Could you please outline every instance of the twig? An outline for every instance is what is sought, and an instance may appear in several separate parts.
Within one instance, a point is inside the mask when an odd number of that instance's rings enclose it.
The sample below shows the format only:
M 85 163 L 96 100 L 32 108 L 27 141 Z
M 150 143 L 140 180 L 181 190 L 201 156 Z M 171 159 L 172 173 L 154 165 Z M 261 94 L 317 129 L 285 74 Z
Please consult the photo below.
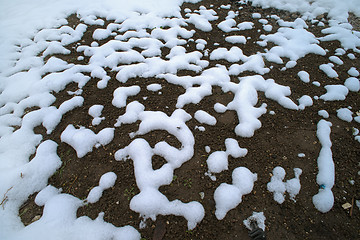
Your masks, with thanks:
M 0 204 L 1 207 L 1 204 L 4 210 L 5 203 L 8 201 L 8 196 L 6 196 L 9 191 L 13 188 L 13 186 L 9 188 L 4 194 L 4 196 L 1 203 Z
M 354 203 L 354 196 L 352 199 L 352 202 L 350 210 L 350 216 L 351 218 L 352 214 Z
M 67 192 L 70 193 L 71 188 L 75 181 L 77 180 L 78 176 L 75 177 L 75 178 L 68 188 Z

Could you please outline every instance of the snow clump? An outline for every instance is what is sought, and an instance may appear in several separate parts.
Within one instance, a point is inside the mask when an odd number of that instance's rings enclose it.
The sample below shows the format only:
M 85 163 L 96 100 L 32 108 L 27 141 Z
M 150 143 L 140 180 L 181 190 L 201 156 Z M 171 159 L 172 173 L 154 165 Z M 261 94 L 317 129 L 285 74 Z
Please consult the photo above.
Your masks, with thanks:
M 318 166 L 318 173 L 316 181 L 319 186 L 319 190 L 318 194 L 314 195 L 312 199 L 315 206 L 320 212 L 324 213 L 330 211 L 333 206 L 334 202 L 334 198 L 333 194 L 331 190 L 334 184 L 335 180 L 335 166 L 332 158 L 330 134 L 332 124 L 329 122 L 324 120 L 320 120 L 317 126 L 317 136 L 322 146 L 317 160 Z
M 337 117 L 344 121 L 350 122 L 354 119 L 353 118 L 352 116 L 353 112 L 347 108 L 341 108 L 337 110 Z
M 91 130 L 85 127 L 81 127 L 77 129 L 71 124 L 61 133 L 61 141 L 66 143 L 73 147 L 76 152 L 78 157 L 80 158 L 84 157 L 87 153 L 92 152 L 93 147 L 104 146 L 108 144 L 113 140 L 114 134 L 114 128 L 106 128 L 102 130 L 96 134 Z
M 231 138 L 227 138 L 225 141 L 226 151 L 216 151 L 209 155 L 208 159 L 205 161 L 207 162 L 209 177 L 213 173 L 219 173 L 225 170 L 228 170 L 228 156 L 233 156 L 231 157 L 237 158 L 244 157 L 247 153 L 247 149 L 239 147 L 237 140 Z
M 300 180 L 300 175 L 302 174 L 302 170 L 299 168 L 294 168 L 294 172 L 295 176 L 293 179 L 290 179 L 285 182 L 283 182 L 284 179 L 286 174 L 285 170 L 282 167 L 278 166 L 273 169 L 273 177 L 272 175 L 271 180 L 267 185 L 267 189 L 274 194 L 273 199 L 280 204 L 282 204 L 285 200 L 285 192 L 288 192 L 291 200 L 296 201 L 295 199 L 296 195 L 300 192 L 301 187 Z
M 248 194 L 253 190 L 254 183 L 257 179 L 257 174 L 252 173 L 250 170 L 244 167 L 239 167 L 233 170 L 232 177 L 232 184 L 223 183 L 216 189 L 214 193 L 214 197 L 216 208 L 215 215 L 218 220 L 222 220 L 226 215 L 228 211 L 237 207 L 242 201 L 242 196 Z
M 256 222 L 257 226 L 263 230 L 264 232 L 265 230 L 265 223 L 266 217 L 265 217 L 263 212 L 253 212 L 253 214 L 245 220 L 243 222 L 247 229 L 252 230 L 251 224 L 252 222 Z
M 114 186 L 115 182 L 117 178 L 116 174 L 112 172 L 109 172 L 102 175 L 99 181 L 99 186 L 94 187 L 89 193 L 86 200 L 87 200 L 88 203 L 94 203 L 98 201 L 101 198 L 103 191 Z

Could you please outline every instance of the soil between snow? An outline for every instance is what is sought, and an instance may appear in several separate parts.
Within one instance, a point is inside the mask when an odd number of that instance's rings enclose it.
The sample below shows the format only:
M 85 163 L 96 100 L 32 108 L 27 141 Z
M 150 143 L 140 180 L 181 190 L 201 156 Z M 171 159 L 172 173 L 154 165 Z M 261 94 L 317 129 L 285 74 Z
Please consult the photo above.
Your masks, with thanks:
M 268 111 L 274 111 L 276 115 L 266 114 L 260 118 L 262 125 L 252 138 L 241 138 L 235 135 L 234 129 L 238 121 L 235 112 L 229 110 L 224 114 L 218 114 L 212 108 L 217 101 L 226 105 L 234 97 L 215 88 L 212 95 L 204 98 L 199 104 L 188 104 L 183 109 L 193 116 L 198 109 L 205 109 L 219 121 L 215 126 L 206 126 L 206 132 L 194 130 L 199 124 L 194 118 L 186 123 L 195 136 L 195 152 L 193 158 L 175 171 L 174 181 L 168 186 L 162 186 L 159 190 L 171 200 L 178 199 L 185 202 L 196 200 L 203 204 L 205 211 L 205 216 L 201 223 L 192 231 L 187 230 L 186 220 L 182 217 L 168 216 L 158 216 L 156 223 L 148 220 L 146 229 L 138 229 L 140 220 L 137 213 L 130 211 L 129 204 L 131 197 L 138 193 L 131 160 L 124 162 L 115 161 L 114 154 L 117 150 L 126 146 L 131 142 L 129 133 L 137 130 L 139 122 L 115 129 L 115 138 L 110 144 L 99 148 L 79 159 L 71 147 L 60 141 L 60 135 L 68 124 L 85 126 L 96 132 L 107 126 L 112 126 L 118 117 L 124 113 L 124 109 L 118 109 L 111 104 L 114 90 L 120 86 L 139 85 L 142 91 L 137 95 L 129 98 L 127 102 L 136 100 L 143 104 L 147 110 L 154 111 L 158 110 L 170 114 L 176 109 L 175 105 L 178 96 L 186 91 L 182 88 L 168 83 L 164 80 L 135 78 L 128 81 L 124 84 L 110 80 L 108 86 L 101 90 L 96 87 L 97 79 L 91 79 L 83 89 L 84 105 L 66 114 L 53 133 L 48 136 L 40 126 L 37 130 L 46 139 L 51 139 L 59 144 L 58 154 L 64 163 L 48 183 L 81 199 L 85 199 L 90 189 L 97 185 L 101 175 L 112 170 L 118 177 L 114 187 L 105 191 L 98 203 L 86 205 L 78 210 L 78 216 L 86 215 L 94 219 L 102 210 L 105 214 L 104 220 L 118 226 L 130 225 L 136 227 L 144 239 L 152 239 L 155 232 L 159 239 L 248 239 L 247 231 L 242 222 L 254 212 L 263 212 L 266 217 L 266 231 L 268 239 L 356 239 L 360 237 L 360 211 L 355 205 L 351 211 L 342 209 L 342 204 L 360 199 L 359 176 L 359 162 L 360 157 L 359 142 L 355 141 L 352 132 L 352 127 L 360 127 L 356 122 L 348 123 L 336 118 L 336 110 L 351 105 L 355 111 L 360 109 L 359 93 L 349 92 L 345 101 L 333 102 L 316 101 L 314 105 L 302 111 L 288 110 L 259 94 L 258 106 L 266 101 Z M 316 113 L 323 108 L 330 113 L 332 149 L 336 175 L 333 190 L 335 202 L 331 211 L 325 214 L 316 211 L 311 198 L 319 191 L 316 183 L 317 167 L 316 161 L 321 147 L 316 136 L 316 124 L 322 118 Z M 337 84 L 339 80 L 329 78 L 317 68 L 320 63 L 327 63 L 329 58 L 340 45 L 338 42 L 322 42 L 320 46 L 329 50 L 326 56 L 321 56 L 310 54 L 299 60 L 294 68 L 283 71 L 275 63 L 271 72 L 264 75 L 264 79 L 273 78 L 279 84 L 290 86 L 292 93 L 290 97 L 295 101 L 303 95 L 319 96 L 325 93 L 325 89 L 304 83 L 298 79 L 297 72 L 304 70 L 310 74 L 312 80 L 320 82 L 322 86 L 329 84 Z M 229 211 L 224 220 L 218 221 L 214 216 L 215 206 L 213 194 L 221 182 L 231 183 L 231 171 L 240 166 L 246 167 L 259 176 L 251 193 L 243 197 L 242 203 L 235 209 Z M 237 139 L 241 148 L 248 148 L 248 154 L 243 158 L 237 159 L 229 158 L 229 170 L 216 175 L 218 181 L 214 182 L 204 175 L 207 171 L 205 146 L 210 146 L 212 152 L 225 149 L 224 140 L 229 137 Z M 274 201 L 271 193 L 267 191 L 266 185 L 270 180 L 272 169 L 277 166 L 282 166 L 287 172 L 286 179 L 294 178 L 293 167 L 301 168 L 303 172 L 300 178 L 302 191 L 296 196 L 296 202 L 290 201 L 288 194 L 284 203 L 280 205 Z M 258 12 L 264 16 L 276 14 L 285 20 L 295 20 L 298 15 L 271 9 L 264 10 L 246 5 L 236 20 L 251 21 L 251 13 Z M 197 30 L 193 38 L 204 38 L 210 51 L 216 48 L 215 43 L 228 48 L 232 45 L 224 41 L 224 32 L 214 26 L 213 31 L 207 33 Z M 253 54 L 262 49 L 256 43 L 262 33 L 262 25 L 255 21 L 255 29 L 242 31 L 242 35 L 252 37 L 242 49 L 246 55 Z M 25 225 L 29 224 L 34 217 L 42 212 L 42 208 L 35 206 L 34 195 L 20 208 L 21 218 Z M 152 146 L 161 140 L 166 140 L 169 144 L 179 147 L 179 142 L 165 131 L 155 131 L 143 136 Z M 97 126 L 92 126 L 88 110 L 93 104 L 100 104 L 104 106 L 102 114 L 106 119 Z M 353 66 L 359 66 L 360 54 L 354 53 L 358 60 L 340 57 L 344 62 L 343 66 L 335 67 L 340 79 L 346 79 L 346 70 Z M 210 8 L 210 3 L 216 8 L 228 2 L 207 0 L 196 4 L 184 4 L 182 8 L 198 9 L 200 5 Z M 65 90 L 57 94 L 56 106 L 71 98 L 66 92 L 76 90 L 75 86 L 70 84 Z M 77 63 L 79 54 L 70 46 L 72 54 L 55 56 L 68 62 Z M 96 27 L 90 26 L 80 43 L 88 45 L 93 41 L 92 34 Z M 161 95 L 156 92 L 147 91 L 146 86 L 151 83 L 158 83 L 162 84 Z M 153 162 L 155 168 L 159 167 L 166 161 L 160 157 L 154 157 Z M 213 26 L 227 15 L 228 10 L 218 10 L 219 20 L 212 22 Z M 322 28 L 311 25 L 310 31 L 320 38 Z M 69 17 L 69 26 L 77 25 L 79 20 L 73 15 Z M 223 61 L 210 61 L 210 65 L 221 64 L 229 67 L 230 63 Z M 196 72 L 182 71 L 177 75 L 196 75 Z M 188 51 L 196 51 L 195 43 L 186 46 Z M 109 76 L 115 79 L 115 73 L 108 72 Z M 298 153 L 305 153 L 305 158 L 298 157 Z M 204 192 L 204 199 L 200 198 L 199 192 Z M 232 4 L 231 10 L 237 9 L 236 4 Z M 100 45 L 110 40 L 106 39 L 99 42 Z M 350 184 L 348 180 L 355 180 L 355 185 Z M 239 76 L 247 76 L 249 72 L 244 72 Z M 195 29 L 190 24 L 187 29 Z M 160 232 L 166 232 L 163 238 Z M 163 57 L 167 50 L 163 49 Z M 81 63 L 86 63 L 86 57 Z M 234 76 L 232 81 L 238 81 Z

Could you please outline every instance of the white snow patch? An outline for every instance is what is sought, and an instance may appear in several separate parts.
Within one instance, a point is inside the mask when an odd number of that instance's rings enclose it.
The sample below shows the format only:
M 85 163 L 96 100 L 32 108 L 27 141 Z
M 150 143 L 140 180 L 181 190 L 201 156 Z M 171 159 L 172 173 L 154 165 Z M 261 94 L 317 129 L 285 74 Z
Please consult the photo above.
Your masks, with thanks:
M 131 86 L 129 87 L 119 87 L 114 91 L 113 96 L 112 104 L 116 107 L 121 108 L 127 106 L 126 101 L 129 96 L 133 96 L 138 94 L 140 91 L 140 87 L 138 86 Z
M 117 121 L 114 126 L 116 127 L 120 127 L 122 123 L 123 124 L 128 124 L 136 122 L 139 118 L 140 113 L 142 113 L 145 109 L 145 108 L 142 104 L 137 101 L 133 101 L 126 106 L 126 113 L 118 117 Z
M 329 113 L 325 110 L 319 110 L 318 113 L 318 115 L 323 117 L 324 118 L 329 118 Z
M 216 125 L 217 119 L 208 113 L 202 110 L 199 110 L 195 112 L 194 116 L 197 121 L 201 123 L 204 123 L 208 125 Z
M 132 138 L 138 135 L 142 135 L 155 130 L 164 130 L 175 136 L 183 146 L 179 149 L 175 148 L 164 141 L 157 143 L 152 149 L 147 141 L 141 138 L 135 139 L 126 147 L 115 152 L 115 160 L 125 160 L 130 157 L 134 164 L 134 170 L 136 179 L 136 183 L 140 191 L 140 193 L 131 198 L 130 205 L 131 210 L 139 213 L 144 220 L 148 218 L 155 220 L 157 215 L 170 215 L 183 216 L 188 222 L 188 228 L 193 229 L 204 218 L 204 208 L 200 203 L 195 201 L 187 203 L 176 200 L 170 201 L 158 190 L 161 185 L 168 185 L 172 182 L 174 170 L 193 157 L 194 145 L 194 138 L 192 133 L 185 123 L 186 121 L 190 120 L 191 116 L 181 109 L 176 109 L 170 117 L 162 112 L 158 112 L 144 111 L 139 114 L 139 120 L 141 120 L 138 131 L 131 135 Z M 155 154 L 161 156 L 168 162 L 156 170 L 152 169 L 152 158 Z
M 106 128 L 102 130 L 96 134 L 91 130 L 84 127 L 77 129 L 71 124 L 61 133 L 61 141 L 66 143 L 73 147 L 77 153 L 77 156 L 80 158 L 84 157 L 88 152 L 92 152 L 93 146 L 97 147 L 101 145 L 104 146 L 111 142 L 114 136 L 114 128 Z
M 326 55 L 325 50 L 318 45 L 319 42 L 314 35 L 303 28 L 301 24 L 304 20 L 298 19 L 293 23 L 296 27 L 295 29 L 287 27 L 283 27 L 279 28 L 277 32 L 273 34 L 263 35 L 259 38 L 268 42 L 272 42 L 276 45 L 266 52 L 264 55 L 268 61 L 283 64 L 282 56 L 288 58 L 292 61 L 296 61 L 306 55 L 311 53 L 321 55 Z
M 233 19 L 227 19 L 223 21 L 218 24 L 218 28 L 222 30 L 222 31 L 227 33 L 230 32 L 234 31 L 238 31 L 239 29 L 235 27 L 236 25 L 236 21 Z
M 341 65 L 344 63 L 339 57 L 335 56 L 331 56 L 330 55 L 329 60 L 336 64 Z
M 237 26 L 240 31 L 245 30 L 251 30 L 253 28 L 254 24 L 253 22 L 242 22 L 237 25 Z
M 235 95 L 233 100 L 227 106 L 228 110 L 235 110 L 238 116 L 239 122 L 235 129 L 235 133 L 239 136 L 244 137 L 249 137 L 253 136 L 255 130 L 259 129 L 261 127 L 261 123 L 258 119 L 260 116 L 266 113 L 266 104 L 263 104 L 259 107 L 254 107 L 258 100 L 257 91 L 264 91 L 266 98 L 274 100 L 285 108 L 297 110 L 298 106 L 290 99 L 286 97 L 291 94 L 290 88 L 277 84 L 271 79 L 265 80 L 262 76 L 256 75 L 255 76 L 251 76 L 239 78 L 240 82 L 238 85 L 234 85 L 231 90 Z
M 334 65 L 330 63 L 328 64 L 321 64 L 319 67 L 319 69 L 323 71 L 328 77 L 333 78 L 337 78 L 338 76 L 337 72 L 332 68 L 333 66 Z
M 226 41 L 233 44 L 238 44 L 238 43 L 242 44 L 246 44 L 246 38 L 244 36 L 238 35 L 232 35 L 234 36 L 229 36 L 225 38 L 225 42 Z
M 341 108 L 337 110 L 337 117 L 344 121 L 350 122 L 354 119 L 353 118 L 352 116 L 353 112 L 347 108 Z
M 317 177 L 317 183 L 319 186 L 319 193 L 313 196 L 313 203 L 318 210 L 323 213 L 330 211 L 333 206 L 334 202 L 334 198 L 333 194 L 331 190 L 334 184 L 335 178 L 335 166 L 332 158 L 330 134 L 332 124 L 329 122 L 324 120 L 320 120 L 317 126 L 317 136 L 322 146 L 317 161 L 319 171 Z
M 208 153 L 210 153 L 211 149 L 210 146 L 205 146 L 205 151 Z
M 286 172 L 285 171 L 282 167 L 278 166 L 273 169 L 273 177 L 272 175 L 271 180 L 267 185 L 268 192 L 269 190 L 271 193 L 272 191 L 274 200 L 280 204 L 281 204 L 285 201 L 285 197 L 286 187 L 284 182 L 283 181 L 285 177 Z
M 102 29 L 98 28 L 100 29 L 96 29 L 93 34 L 93 39 L 96 40 L 103 40 L 109 37 L 110 37 L 111 31 L 108 29 Z
M 272 25 L 268 24 L 266 25 L 264 25 L 263 28 L 265 31 L 270 32 L 272 31 L 273 27 Z
M 299 71 L 297 75 L 299 76 L 300 80 L 306 83 L 309 83 L 310 81 L 310 75 L 305 71 Z
M 347 95 L 349 91 L 348 88 L 343 85 L 326 85 L 325 88 L 327 91 L 328 92 L 320 96 L 320 100 L 321 99 L 325 101 L 334 101 L 345 100 Z
M 313 81 L 312 84 L 318 87 L 322 86 L 321 85 L 320 82 L 316 81 Z
M 359 92 L 360 88 L 360 83 L 359 79 L 358 79 L 354 77 L 350 77 L 346 79 L 344 85 L 351 91 L 355 92 Z
M 194 24 L 195 28 L 205 32 L 208 32 L 212 30 L 212 26 L 210 22 L 208 21 L 213 21 L 218 19 L 217 15 L 216 17 L 216 12 L 213 10 L 212 9 L 208 10 L 204 7 L 198 11 L 201 14 L 193 13 L 187 13 L 185 16 L 189 18 L 185 21 L 192 24 Z
M 285 182 L 283 182 L 284 179 L 286 174 L 285 170 L 282 167 L 278 166 L 273 169 L 273 177 L 272 175 L 271 180 L 267 185 L 267 187 L 268 191 L 273 192 L 273 196 L 274 200 L 280 204 L 282 204 L 285 200 L 285 192 L 288 192 L 291 200 L 296 201 L 295 199 L 296 195 L 300 192 L 301 187 L 300 180 L 300 175 L 302 174 L 302 170 L 299 168 L 294 168 L 294 172 L 295 176 L 293 179 L 288 180 Z
M 227 111 L 227 107 L 224 105 L 220 103 L 216 103 L 215 105 L 214 103 L 214 110 L 218 113 L 223 113 Z
M 108 172 L 104 174 L 103 174 L 100 179 L 99 181 L 99 185 L 90 190 L 86 200 L 89 203 L 93 203 L 97 202 L 101 198 L 103 191 L 112 187 L 115 185 L 115 182 L 117 178 L 116 174 L 113 172 Z
M 355 55 L 351 53 L 350 53 L 347 55 L 349 59 L 353 60 L 356 59 Z
M 212 173 L 219 173 L 225 170 L 228 170 L 228 157 L 229 155 L 233 157 L 233 158 L 237 158 L 244 157 L 247 153 L 247 149 L 243 148 L 240 147 L 237 140 L 230 138 L 226 138 L 225 143 L 226 151 L 216 151 L 209 155 L 208 159 L 207 160 L 208 170 L 209 176 L 212 176 Z
M 312 98 L 311 97 L 307 95 L 303 95 L 298 101 L 299 101 L 299 108 L 300 110 L 304 110 L 306 108 L 304 107 L 312 106 L 313 104 Z
M 261 14 L 259 13 L 253 13 L 252 16 L 252 18 L 256 19 L 261 18 Z
M 226 215 L 228 211 L 237 207 L 242 201 L 242 196 L 251 193 L 252 189 L 253 189 L 254 183 L 257 179 L 257 174 L 252 173 L 250 170 L 244 167 L 239 167 L 233 170 L 232 177 L 232 184 L 223 183 L 216 189 L 214 193 L 214 197 L 216 208 L 215 215 L 218 220 L 222 220 Z
M 354 77 L 358 77 L 359 75 L 359 73 L 355 67 L 351 67 L 348 71 L 347 73 L 351 76 Z
M 163 87 L 159 84 L 154 83 L 152 84 L 151 84 L 147 86 L 147 90 L 155 92 L 161 90 L 162 88 Z
M 290 199 L 296 202 L 295 198 L 298 193 L 299 193 L 301 188 L 300 179 L 300 175 L 302 174 L 302 170 L 299 168 L 294 168 L 294 173 L 295 177 L 293 179 L 287 180 L 285 184 L 286 190 L 289 193 Z
M 104 121 L 105 117 L 100 117 L 103 109 L 105 107 L 102 105 L 94 105 L 90 107 L 88 111 L 89 115 L 93 117 L 92 124 L 93 125 L 95 126 L 100 124 L 103 119 Z

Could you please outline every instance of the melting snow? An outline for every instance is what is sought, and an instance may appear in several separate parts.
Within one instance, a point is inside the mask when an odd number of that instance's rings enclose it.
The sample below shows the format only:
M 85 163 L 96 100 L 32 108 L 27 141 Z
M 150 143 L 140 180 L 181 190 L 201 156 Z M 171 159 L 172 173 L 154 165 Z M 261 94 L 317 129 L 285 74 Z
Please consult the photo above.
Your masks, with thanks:
M 217 124 L 216 115 L 235 110 L 238 122 L 234 130 L 237 139 L 229 138 L 225 140 L 226 151 L 214 151 L 206 145 L 208 173 L 212 180 L 216 180 L 215 175 L 229 169 L 229 156 L 235 158 L 246 157 L 248 150 L 239 146 L 238 138 L 252 137 L 261 126 L 260 117 L 268 111 L 266 103 L 258 104 L 258 92 L 264 93 L 265 97 L 290 110 L 302 110 L 314 104 L 311 96 L 304 95 L 298 99 L 299 105 L 292 101 L 290 87 L 276 83 L 276 79 L 267 79 L 264 75 L 270 72 L 269 61 L 279 64 L 283 71 L 297 66 L 298 60 L 309 54 L 326 55 L 326 50 L 319 46 L 320 41 L 338 40 L 341 45 L 329 59 L 332 63 L 319 64 L 319 68 L 330 78 L 338 78 L 338 73 L 334 69 L 342 65 L 345 56 L 352 60 L 357 59 L 353 53 L 346 54 L 349 49 L 358 54 L 360 45 L 359 34 L 347 21 L 348 11 L 360 15 L 360 8 L 347 1 L 328 0 L 326 5 L 323 0 L 307 1 L 259 0 L 250 1 L 255 5 L 270 7 L 302 13 L 303 17 L 289 23 L 274 15 L 270 16 L 280 28 L 275 28 L 259 13 L 253 13 L 252 18 L 260 23 L 265 31 L 257 42 L 261 46 L 270 48 L 246 56 L 241 47 L 250 40 L 244 33 L 255 28 L 254 22 L 237 22 L 238 12 L 229 11 L 226 19 L 220 19 L 217 27 L 223 32 L 234 34 L 224 38 L 228 45 L 235 45 L 227 48 L 221 46 L 209 49 L 207 40 L 195 38 L 196 31 L 209 32 L 214 29 L 213 21 L 219 19 L 215 10 L 200 6 L 197 10 L 186 9 L 182 17 L 178 7 L 184 2 L 195 3 L 199 0 L 169 1 L 165 0 L 151 1 L 144 0 L 130 1 L 77 1 L 64 0 L 43 4 L 39 1 L 11 1 L 2 4 L 3 13 L 0 17 L 0 46 L 2 53 L 0 60 L 1 81 L 0 88 L 0 196 L 6 196 L 6 203 L 0 209 L 0 239 L 23 239 L 35 236 L 39 239 L 59 238 L 104 239 L 140 239 L 140 234 L 132 226 L 116 227 L 104 221 L 102 212 L 94 221 L 86 216 L 77 218 L 76 212 L 79 207 L 100 201 L 103 191 L 116 185 L 117 174 L 109 172 L 101 176 L 99 184 L 90 190 L 86 200 L 81 200 L 48 184 L 48 180 L 62 164 L 57 152 L 57 144 L 51 140 L 43 140 L 43 136 L 34 133 L 34 128 L 41 125 L 45 127 L 47 134 L 51 134 L 61 121 L 65 114 L 86 104 L 83 88 L 89 81 L 97 81 L 98 89 L 105 89 L 110 81 L 117 81 L 122 85 L 113 92 L 112 105 L 118 108 L 119 115 L 114 126 L 104 128 L 96 133 L 89 128 L 100 124 L 105 118 L 101 116 L 104 106 L 98 104 L 90 106 L 87 113 L 92 117 L 92 126 L 85 127 L 70 123 L 61 134 L 60 140 L 68 144 L 76 151 L 78 158 L 83 158 L 95 148 L 109 144 L 113 141 L 117 128 L 140 121 L 138 129 L 130 135 L 132 142 L 116 152 L 115 159 L 119 161 L 133 160 L 136 184 L 141 192 L 130 199 L 130 209 L 141 215 L 143 222 L 150 217 L 154 221 L 158 215 L 173 215 L 185 217 L 189 229 L 194 229 L 206 215 L 203 205 L 197 201 L 170 200 L 158 189 L 173 182 L 174 171 L 193 158 L 195 143 L 194 133 L 186 124 L 192 117 L 200 123 L 213 126 Z M 176 109 L 170 116 L 160 111 L 150 111 L 138 101 L 129 101 L 129 97 L 138 95 L 142 89 L 138 85 L 125 85 L 129 79 L 135 77 L 163 79 L 169 83 L 183 87 L 186 91 L 177 98 Z M 320 190 L 312 199 L 315 206 L 320 212 L 328 212 L 334 204 L 334 196 L 331 190 L 335 180 L 335 170 L 332 158 L 330 134 L 332 123 L 321 119 L 317 126 L 317 135 L 322 147 L 317 160 L 319 172 L 316 179 Z M 239 167 L 232 171 L 232 184 L 221 183 L 215 191 L 214 196 L 217 219 L 222 220 L 229 211 L 240 204 L 244 195 L 251 193 L 258 176 L 247 168 Z M 285 170 L 281 167 L 276 167 L 266 189 L 274 193 L 275 202 L 283 203 L 287 191 L 293 201 L 301 189 L 300 181 L 301 169 L 294 168 L 294 178 L 284 182 Z M 318 97 L 325 101 L 345 100 L 350 91 L 358 92 L 360 88 L 357 69 L 353 67 L 347 70 L 349 76 L 343 84 L 325 85 L 326 93 Z M 232 93 L 233 98 L 228 104 L 214 103 L 215 116 L 208 113 L 213 109 L 197 110 L 193 116 L 181 108 L 189 104 L 197 104 L 206 97 L 213 94 L 214 87 L 220 87 L 224 93 Z M 35 203 L 45 208 L 39 220 L 25 227 L 18 216 L 19 209 L 29 196 L 37 192 Z M 162 140 L 153 146 L 140 136 L 156 130 L 163 130 L 174 136 L 182 145 L 177 148 Z M 318 38 L 308 30 L 306 19 L 312 19 L 326 11 L 330 19 L 328 27 L 320 21 L 323 37 Z M 53 106 L 56 100 L 53 94 L 63 91 L 69 83 L 75 83 L 76 90 L 66 92 L 73 97 L 57 106 Z M 353 117 L 353 112 L 347 108 L 339 108 L 336 115 L 343 120 L 360 122 L 359 116 Z M 89 45 L 82 45 L 81 41 L 89 26 L 97 27 L 92 36 L 94 41 Z M 81 64 L 70 64 L 52 55 L 69 55 L 73 51 L 80 55 L 75 58 Z M 75 12 L 84 22 L 74 26 L 66 26 L 66 17 Z M 263 213 L 255 213 L 243 223 L 248 227 L 250 220 L 256 220 L 261 228 L 265 229 Z M 154 155 L 162 156 L 166 162 L 159 169 L 153 170 L 152 159 Z M 310 74 L 303 70 L 297 73 L 300 80 L 306 83 L 310 82 Z M 145 89 L 157 92 L 164 86 L 150 82 Z M 194 71 L 193 76 L 177 76 L 180 70 Z M 329 118 L 329 113 L 324 109 L 317 113 L 324 118 Z M 218 60 L 227 61 L 230 67 L 210 62 Z M 187 45 L 196 43 L 196 51 L 188 52 Z M 116 21 L 107 25 L 100 17 Z M 161 57 L 165 48 L 171 49 L 165 57 Z M 192 24 L 196 29 L 190 30 L 183 28 Z M 198 131 L 205 131 L 204 126 L 197 126 Z M 221 9 L 230 9 L 231 5 L 223 5 Z M 113 71 L 115 78 L 110 77 L 108 73 Z M 68 50 L 70 44 L 74 44 L 74 49 Z M 322 86 L 316 80 L 313 85 Z

